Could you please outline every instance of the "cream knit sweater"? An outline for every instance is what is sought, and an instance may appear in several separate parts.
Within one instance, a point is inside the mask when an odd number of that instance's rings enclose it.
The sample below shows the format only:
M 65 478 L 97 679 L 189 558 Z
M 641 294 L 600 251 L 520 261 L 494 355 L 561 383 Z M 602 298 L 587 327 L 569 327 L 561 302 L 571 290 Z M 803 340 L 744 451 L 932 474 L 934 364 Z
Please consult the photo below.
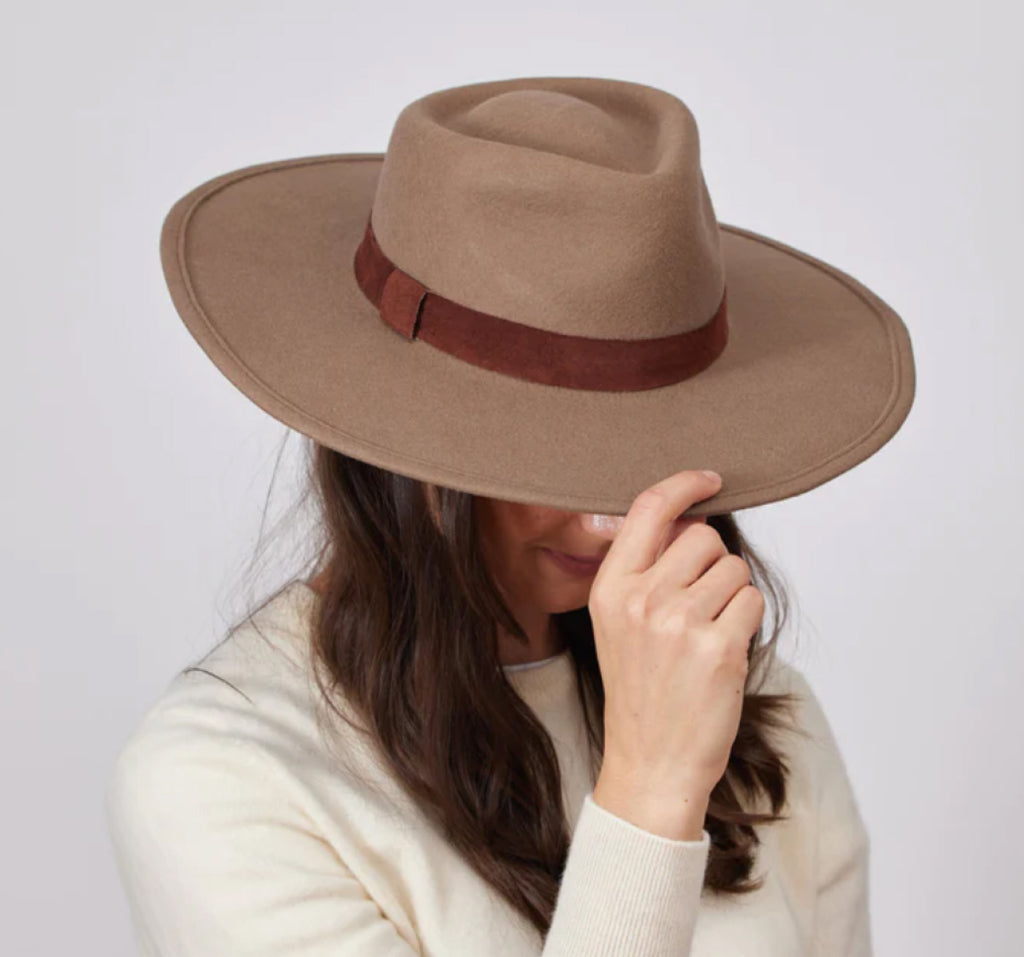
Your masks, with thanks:
M 799 719 L 812 738 L 789 734 L 785 747 L 791 763 L 789 821 L 763 827 L 754 876 L 764 875 L 764 886 L 753 894 L 721 900 L 701 891 L 710 840 L 676 841 L 642 830 L 593 803 L 584 728 L 568 651 L 527 668 L 506 667 L 506 677 L 549 730 L 559 756 L 571 841 L 551 929 L 546 940 L 472 871 L 402 791 L 364 740 L 319 707 L 305 643 L 316 592 L 296 579 L 195 665 L 174 678 L 123 745 L 108 781 L 106 799 L 109 827 L 141 954 L 147 957 L 508 957 L 727 957 L 830 957 L 871 955 L 868 901 L 868 838 L 841 756 L 818 701 L 797 668 L 780 661 L 767 687 L 795 689 L 803 696 Z

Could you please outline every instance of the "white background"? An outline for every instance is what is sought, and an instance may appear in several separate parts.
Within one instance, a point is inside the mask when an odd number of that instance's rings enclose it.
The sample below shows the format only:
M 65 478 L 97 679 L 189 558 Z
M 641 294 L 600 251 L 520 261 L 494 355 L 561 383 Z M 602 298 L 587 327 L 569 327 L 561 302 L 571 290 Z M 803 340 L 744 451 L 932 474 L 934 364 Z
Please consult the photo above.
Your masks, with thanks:
M 1024 936 L 1020 884 L 1022 796 L 1021 427 L 1024 97 L 1020 21 L 1009 3 L 638 2 L 414 3 L 107 3 L 19 5 L 4 28 L 3 256 L 3 570 L 5 613 L 0 704 L 4 951 L 16 955 L 133 954 L 134 944 L 105 829 L 102 800 L 106 775 L 123 739 L 181 665 L 217 641 L 250 599 L 246 573 L 270 494 L 269 521 L 292 501 L 298 442 L 223 379 L 177 320 L 159 270 L 158 239 L 162 218 L 178 196 L 216 174 L 254 162 L 330 152 L 382 151 L 400 107 L 435 88 L 511 76 L 598 75 L 648 83 L 678 94 L 697 115 L 706 178 L 720 220 L 763 232 L 835 264 L 871 287 L 905 318 L 918 365 L 916 402 L 903 428 L 879 453 L 838 479 L 801 496 L 737 515 L 792 588 L 800 637 L 781 646 L 812 680 L 836 732 L 872 837 L 872 912 L 878 955 L 1015 955 Z M 258 575 L 257 598 L 293 572 L 296 557 L 277 542 Z

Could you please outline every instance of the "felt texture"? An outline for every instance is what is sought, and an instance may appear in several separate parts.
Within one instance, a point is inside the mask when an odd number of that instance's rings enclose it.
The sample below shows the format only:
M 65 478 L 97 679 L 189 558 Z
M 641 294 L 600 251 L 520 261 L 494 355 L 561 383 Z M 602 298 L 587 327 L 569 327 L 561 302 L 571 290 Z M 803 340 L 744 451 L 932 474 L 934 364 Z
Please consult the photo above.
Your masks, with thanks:
M 378 308 L 382 320 L 407 339 L 417 338 L 467 362 L 529 381 L 572 388 L 617 391 L 654 388 L 686 379 L 707 367 L 724 350 L 728 338 L 726 291 L 714 315 L 704 326 L 653 339 L 615 339 L 565 335 L 480 312 L 428 291 L 424 285 L 394 265 L 381 250 L 368 219 L 366 232 L 353 260 L 356 279 L 365 295 Z
M 803 493 L 843 473 L 880 449 L 900 429 L 914 401 L 915 373 L 910 335 L 900 316 L 874 292 L 842 270 L 768 236 L 717 221 L 702 175 L 696 123 L 686 104 L 668 92 L 632 82 L 594 78 L 545 77 L 489 81 L 430 93 L 401 110 L 385 152 L 332 154 L 261 163 L 214 177 L 178 199 L 164 221 L 160 255 L 173 303 L 188 329 L 221 372 L 265 412 L 325 445 L 401 474 L 486 496 L 571 510 L 624 514 L 641 490 L 683 468 L 712 468 L 724 477 L 721 490 L 684 513 L 693 517 L 754 506 Z M 654 388 L 630 388 L 630 376 L 646 377 L 644 343 L 705 328 L 723 302 L 728 285 L 728 333 L 720 352 L 699 372 Z M 576 338 L 563 354 L 499 335 L 503 354 L 475 320 L 459 330 L 455 345 L 424 340 L 437 331 L 422 315 L 434 295 L 511 324 L 514 332 Z M 394 277 L 384 304 L 400 335 L 361 288 L 353 265 L 369 225 L 384 256 L 415 283 Z M 596 366 L 583 346 L 601 347 L 599 340 L 636 340 Z M 522 375 L 529 367 L 549 376 L 543 383 Z

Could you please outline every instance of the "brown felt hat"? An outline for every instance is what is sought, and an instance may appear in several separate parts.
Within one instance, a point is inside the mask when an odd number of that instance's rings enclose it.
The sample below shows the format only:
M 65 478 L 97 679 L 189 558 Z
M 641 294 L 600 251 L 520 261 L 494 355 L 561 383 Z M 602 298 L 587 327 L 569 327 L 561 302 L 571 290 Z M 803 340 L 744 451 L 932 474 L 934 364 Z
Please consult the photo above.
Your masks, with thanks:
M 624 514 L 639 491 L 681 469 L 712 468 L 723 475 L 722 490 L 685 513 L 697 517 L 784 499 L 816 487 L 868 458 L 894 435 L 910 411 L 916 382 L 910 336 L 898 315 L 867 287 L 835 267 L 764 235 L 717 221 L 702 173 L 697 125 L 687 105 L 669 92 L 632 82 L 594 77 L 511 78 L 444 89 L 415 100 L 398 114 L 385 154 L 343 153 L 262 163 L 220 175 L 190 191 L 173 206 L 163 225 L 160 254 L 173 302 L 192 335 L 228 380 L 275 419 L 331 448 L 404 475 L 481 495 L 575 511 Z

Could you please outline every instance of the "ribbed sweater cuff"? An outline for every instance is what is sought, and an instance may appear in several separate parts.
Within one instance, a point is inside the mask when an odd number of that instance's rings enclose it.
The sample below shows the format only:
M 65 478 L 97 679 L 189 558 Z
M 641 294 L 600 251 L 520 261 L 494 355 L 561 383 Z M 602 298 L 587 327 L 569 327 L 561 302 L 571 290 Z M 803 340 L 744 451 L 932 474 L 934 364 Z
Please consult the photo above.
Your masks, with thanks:
M 685 957 L 690 949 L 710 846 L 710 835 L 704 830 L 700 841 L 677 841 L 646 831 L 604 809 L 592 799 L 592 791 L 586 794 L 570 846 L 551 925 L 542 953 L 543 957 L 663 957 Z

